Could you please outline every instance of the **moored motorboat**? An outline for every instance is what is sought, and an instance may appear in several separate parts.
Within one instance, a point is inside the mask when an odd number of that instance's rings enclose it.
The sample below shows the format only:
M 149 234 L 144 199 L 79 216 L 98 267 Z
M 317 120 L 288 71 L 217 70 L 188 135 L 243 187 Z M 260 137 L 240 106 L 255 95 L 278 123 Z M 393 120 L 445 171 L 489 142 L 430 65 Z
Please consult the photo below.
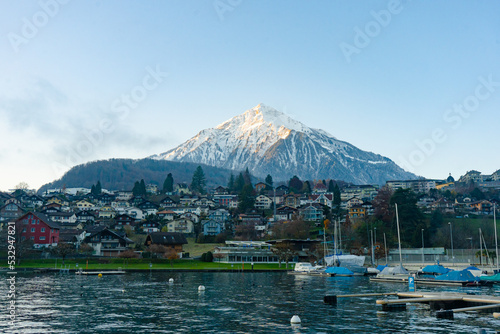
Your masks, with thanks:
M 299 262 L 295 264 L 294 269 L 293 271 L 288 271 L 288 274 L 299 275 L 314 275 L 319 276 L 326 275 L 325 272 L 325 267 L 316 265 L 312 265 L 311 263 L 307 262 Z

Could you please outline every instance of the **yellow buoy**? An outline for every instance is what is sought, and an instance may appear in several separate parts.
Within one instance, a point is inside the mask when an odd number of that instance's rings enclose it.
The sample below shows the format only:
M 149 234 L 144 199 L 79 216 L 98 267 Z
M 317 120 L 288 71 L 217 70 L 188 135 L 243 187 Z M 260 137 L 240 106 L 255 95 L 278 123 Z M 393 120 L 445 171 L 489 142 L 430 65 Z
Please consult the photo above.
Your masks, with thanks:
M 102 276 L 101 272 L 100 274 L 99 272 L 98 277 L 101 278 Z

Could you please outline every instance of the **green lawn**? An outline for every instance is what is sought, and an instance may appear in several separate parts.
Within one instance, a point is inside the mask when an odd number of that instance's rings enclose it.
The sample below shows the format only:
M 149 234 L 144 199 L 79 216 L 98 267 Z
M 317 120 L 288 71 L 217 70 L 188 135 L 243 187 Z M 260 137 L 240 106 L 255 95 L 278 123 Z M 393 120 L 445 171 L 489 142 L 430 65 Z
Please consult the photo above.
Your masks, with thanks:
M 215 247 L 220 246 L 224 246 L 224 244 L 210 243 L 201 243 L 203 244 L 196 243 L 194 238 L 187 238 L 188 243 L 187 245 L 183 245 L 183 251 L 189 253 L 190 257 L 198 257 L 205 253 L 209 251 L 213 252 Z
M 239 263 L 233 265 L 225 263 L 211 262 L 204 262 L 193 260 L 181 260 L 183 259 L 174 260 L 172 265 L 169 260 L 161 259 L 131 259 L 127 260 L 116 258 L 108 259 L 90 259 L 87 266 L 86 259 L 66 259 L 63 267 L 61 259 L 53 260 L 44 259 L 36 260 L 29 259 L 21 261 L 20 265 L 15 268 L 60 268 L 97 270 L 101 269 L 116 270 L 120 268 L 124 270 L 130 269 L 139 270 L 149 270 L 152 262 L 151 270 L 165 269 L 202 270 L 241 270 L 250 271 L 252 267 L 250 263 L 243 264 Z M 284 263 L 279 269 L 278 264 L 260 264 L 254 264 L 254 270 L 286 270 Z

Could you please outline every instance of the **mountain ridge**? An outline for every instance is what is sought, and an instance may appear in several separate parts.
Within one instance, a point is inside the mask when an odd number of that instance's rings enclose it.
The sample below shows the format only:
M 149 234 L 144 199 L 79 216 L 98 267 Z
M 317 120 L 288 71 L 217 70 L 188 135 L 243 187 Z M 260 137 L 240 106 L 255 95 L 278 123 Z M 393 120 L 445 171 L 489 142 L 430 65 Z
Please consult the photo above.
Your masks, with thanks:
M 382 184 L 391 179 L 416 179 L 417 176 L 404 170 L 388 158 L 374 153 L 361 150 L 347 142 L 339 140 L 324 130 L 311 128 L 275 109 L 262 103 L 222 123 L 215 127 L 203 130 L 193 137 L 177 147 L 160 154 L 148 157 L 152 159 L 201 163 L 213 166 L 235 170 L 249 169 L 251 173 L 259 177 L 265 177 L 266 174 L 279 175 L 286 179 L 296 175 L 302 179 L 341 179 L 345 181 L 360 184 L 378 183 Z

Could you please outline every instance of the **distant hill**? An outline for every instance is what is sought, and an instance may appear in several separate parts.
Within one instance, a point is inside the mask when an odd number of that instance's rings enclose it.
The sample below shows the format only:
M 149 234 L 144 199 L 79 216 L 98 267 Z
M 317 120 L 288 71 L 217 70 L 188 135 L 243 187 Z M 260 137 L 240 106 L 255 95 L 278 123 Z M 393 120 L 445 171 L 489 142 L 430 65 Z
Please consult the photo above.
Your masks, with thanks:
M 209 166 L 197 163 L 167 161 L 165 160 L 155 160 L 146 158 L 137 160 L 129 159 L 115 159 L 95 161 L 79 165 L 72 168 L 59 179 L 50 183 L 43 185 L 38 192 L 42 192 L 48 189 L 67 187 L 84 187 L 89 188 L 99 180 L 103 188 L 111 190 L 132 190 L 135 182 L 144 179 L 146 184 L 152 183 L 157 185 L 161 188 L 168 173 L 172 173 L 175 183 L 185 183 L 190 184 L 192 179 L 193 174 L 197 166 L 202 166 L 207 182 L 207 186 L 227 185 L 230 177 L 231 171 L 221 168 Z

